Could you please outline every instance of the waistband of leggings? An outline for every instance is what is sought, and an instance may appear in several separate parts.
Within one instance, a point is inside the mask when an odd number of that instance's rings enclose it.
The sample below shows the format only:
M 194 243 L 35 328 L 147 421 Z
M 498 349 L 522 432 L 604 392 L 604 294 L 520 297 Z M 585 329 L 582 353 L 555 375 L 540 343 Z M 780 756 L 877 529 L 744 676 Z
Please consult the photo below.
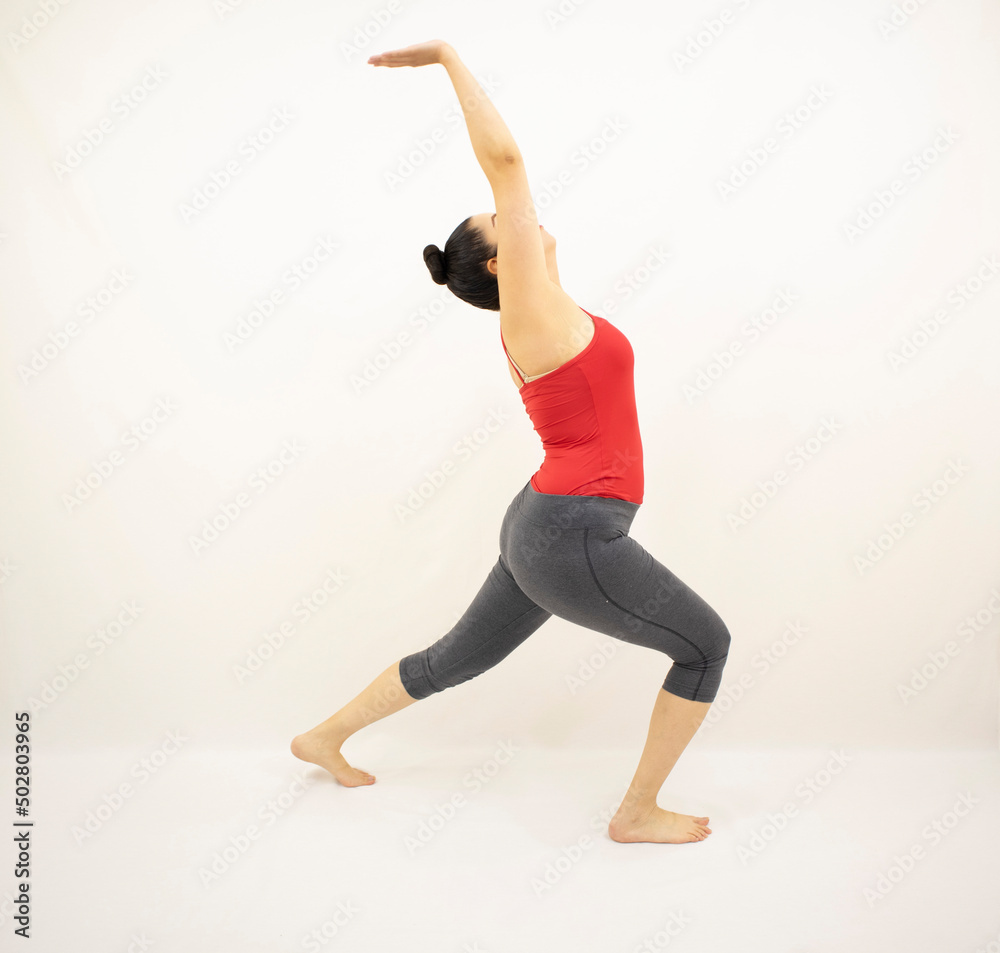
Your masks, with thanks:
M 547 494 L 536 490 L 529 479 L 515 499 L 519 513 L 526 520 L 542 527 L 555 526 L 563 529 L 608 527 L 620 529 L 626 534 L 641 504 L 616 498 L 592 496 Z

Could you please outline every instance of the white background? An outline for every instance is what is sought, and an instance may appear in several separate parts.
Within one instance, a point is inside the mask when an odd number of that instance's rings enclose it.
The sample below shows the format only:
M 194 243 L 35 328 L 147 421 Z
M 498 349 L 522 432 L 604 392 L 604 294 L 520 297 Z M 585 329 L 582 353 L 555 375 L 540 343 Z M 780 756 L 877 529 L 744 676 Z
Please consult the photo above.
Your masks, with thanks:
M 997 743 L 996 623 L 966 643 L 957 631 L 965 616 L 986 610 L 997 585 L 997 281 L 958 308 L 953 291 L 998 253 L 996 8 L 931 4 L 883 39 L 881 5 L 783 6 L 743 13 L 689 65 L 674 59 L 710 6 L 668 19 L 658 7 L 586 7 L 556 26 L 528 3 L 490 17 L 479 4 L 401 11 L 358 53 L 350 19 L 330 5 L 246 5 L 223 19 L 207 4 L 104 4 L 96 11 L 71 4 L 6 62 L 3 197 L 5 556 L 16 569 L 2 585 L 15 703 L 23 706 L 81 652 L 90 666 L 36 721 L 62 743 L 139 738 L 171 718 L 219 745 L 283 739 L 338 708 L 383 667 L 442 635 L 465 608 L 495 560 L 504 508 L 541 461 L 541 447 L 505 368 L 496 313 L 473 309 L 430 281 L 420 251 L 493 203 L 443 68 L 374 69 L 367 54 L 444 33 L 484 84 L 525 154 L 541 221 L 556 238 L 562 285 L 581 305 L 618 325 L 632 341 L 647 490 L 631 534 L 718 610 L 734 635 L 725 683 L 749 674 L 755 684 L 704 743 L 797 743 L 832 733 L 854 745 L 981 746 Z M 461 739 L 502 721 L 539 739 L 616 744 L 649 706 L 669 662 L 625 644 L 583 692 L 565 682 L 606 638 L 555 619 L 490 675 L 414 711 L 393 730 Z M 38 373 L 21 370 L 118 270 L 134 279 Z M 926 689 L 904 704 L 897 688 L 952 639 L 961 649 Z M 242 491 L 253 504 L 197 554 L 189 540 Z M 131 599 L 143 613 L 100 657 L 88 639 Z M 770 136 L 781 145 L 727 200 L 717 185 Z M 908 361 L 893 369 L 888 355 L 943 308 L 949 321 Z M 858 238 L 844 228 L 897 177 L 907 188 Z M 286 621 L 295 633 L 242 683 L 234 668 Z M 292 608 L 333 570 L 347 580 L 306 623 Z M 779 468 L 789 479 L 744 526 L 728 519 Z M 275 287 L 285 299 L 239 346 L 225 339 Z M 797 619 L 809 633 L 769 670 L 755 657 Z M 753 341 L 743 327 L 786 288 L 799 300 Z M 81 504 L 63 500 L 115 448 L 124 460 Z M 786 459 L 827 417 L 842 428 L 795 471 Z M 908 509 L 914 524 L 868 569 L 855 562 Z M 282 278 L 325 237 L 339 247 L 296 287 Z M 917 178 L 903 172 L 910 157 L 932 147 L 940 126 L 958 136 Z M 182 210 L 234 158 L 242 169 L 199 213 Z M 933 506 L 912 501 L 958 459 L 968 470 Z M 272 483 L 249 482 L 293 438 L 304 450 Z M 161 398 L 177 408 L 139 445 L 121 436 L 152 413 Z M 103 117 L 114 126 L 72 171 L 57 169 Z M 744 348 L 696 399 L 687 390 L 734 341 Z M 829 94 L 790 138 L 783 115 L 807 103 L 814 84 Z M 455 471 L 416 511 L 410 492 L 449 460 Z M 266 147 L 247 144 L 283 106 L 291 118 Z M 434 148 L 411 172 L 403 162 L 422 138 Z M 637 273 L 657 247 L 671 256 L 658 271 Z M 497 411 L 506 422 L 485 441 L 479 428 Z M 585 153 L 611 119 L 626 127 Z M 151 67 L 166 76 L 132 94 Z M 560 171 L 572 180 L 552 199 Z M 454 449 L 468 435 L 476 452 Z
M 459 618 L 495 561 L 503 511 L 541 462 L 541 448 L 506 369 L 496 313 L 471 308 L 431 281 L 420 252 L 493 203 L 443 68 L 374 69 L 367 55 L 441 36 L 484 84 L 523 152 L 541 221 L 555 238 L 562 286 L 581 306 L 619 326 L 636 350 L 635 387 L 645 454 L 645 498 L 630 534 L 718 610 L 734 635 L 721 695 L 691 748 L 995 749 L 998 741 L 998 288 L 1000 193 L 997 182 L 1000 8 L 970 0 L 912 2 L 888 32 L 889 2 L 565 3 L 446 4 L 238 3 L 225 15 L 208 0 L 154 3 L 73 0 L 26 40 L 12 40 L 38 4 L 6 4 L 0 75 L 0 234 L 4 711 L 32 710 L 34 743 L 48 751 L 153 750 L 168 729 L 182 730 L 201 751 L 257 747 L 285 753 L 290 739 L 334 712 L 394 660 L 432 643 Z M 413 749 L 515 736 L 523 746 L 637 751 L 670 660 L 553 618 L 499 667 L 371 729 Z M 191 540 L 242 491 L 252 502 L 200 552 Z M 283 302 L 239 345 L 227 345 L 256 302 L 282 288 Z M 338 246 L 293 292 L 282 278 L 324 240 Z M 754 341 L 744 328 L 784 290 L 797 301 Z M 78 312 L 119 270 L 131 279 L 87 325 Z M 261 493 L 250 481 L 290 440 L 302 450 Z M 786 457 L 832 419 L 838 430 L 794 470 Z M 160 403 L 174 409 L 131 450 L 123 437 Z M 332 573 L 345 581 L 304 619 L 297 607 Z M 138 618 L 97 649 L 124 602 L 140 606 Z M 447 461 L 455 470 L 414 509 L 407 502 Z M 92 469 L 118 449 L 122 463 L 99 482 Z M 291 118 L 263 144 L 259 136 L 279 109 Z M 772 496 L 753 496 L 780 469 L 789 477 Z M 723 196 L 721 186 L 745 160 L 746 181 Z M 265 638 L 286 623 L 292 634 L 271 651 Z M 641 270 L 655 248 L 670 256 L 659 270 Z M 589 674 L 586 661 L 604 645 L 610 660 Z M 790 647 L 780 641 L 792 622 L 807 633 Z M 908 512 L 913 518 L 896 540 L 884 534 Z M 72 496 L 89 474 L 96 485 L 84 500 Z M 783 117 L 803 107 L 793 135 Z M 80 332 L 53 347 L 72 320 Z M 726 369 L 718 355 L 742 344 Z M 778 148 L 755 162 L 769 136 Z M 892 364 L 906 340 L 913 356 Z M 747 499 L 752 517 L 732 523 Z

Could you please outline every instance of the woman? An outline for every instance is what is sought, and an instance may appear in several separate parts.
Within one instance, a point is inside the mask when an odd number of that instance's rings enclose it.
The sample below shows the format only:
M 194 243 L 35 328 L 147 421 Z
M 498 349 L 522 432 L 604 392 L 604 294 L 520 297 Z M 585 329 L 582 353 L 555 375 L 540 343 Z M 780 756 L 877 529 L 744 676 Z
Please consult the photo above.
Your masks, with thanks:
M 711 607 L 627 535 L 643 496 L 642 451 L 633 390 L 633 352 L 627 338 L 609 322 L 578 307 L 559 285 L 554 239 L 538 223 L 522 157 L 500 115 L 449 44 L 434 40 L 370 57 L 369 64 L 392 67 L 443 64 L 459 97 L 476 157 L 492 187 L 496 210 L 469 217 L 456 228 L 442 250 L 429 244 L 423 254 L 433 279 L 476 307 L 500 312 L 501 342 L 508 357 L 508 370 L 545 449 L 545 461 L 510 504 L 500 531 L 500 557 L 455 628 L 429 647 L 393 663 L 356 698 L 322 724 L 292 740 L 293 755 L 326 768 L 346 787 L 374 783 L 374 776 L 348 764 L 339 749 L 357 729 L 433 694 L 472 678 L 498 663 L 554 614 L 619 639 L 659 650 L 674 660 L 654 705 L 645 748 L 627 793 L 609 825 L 609 835 L 618 842 L 684 843 L 702 840 L 709 834 L 708 819 L 662 810 L 655 801 L 663 782 L 701 723 L 717 693 L 730 642 L 727 627 Z

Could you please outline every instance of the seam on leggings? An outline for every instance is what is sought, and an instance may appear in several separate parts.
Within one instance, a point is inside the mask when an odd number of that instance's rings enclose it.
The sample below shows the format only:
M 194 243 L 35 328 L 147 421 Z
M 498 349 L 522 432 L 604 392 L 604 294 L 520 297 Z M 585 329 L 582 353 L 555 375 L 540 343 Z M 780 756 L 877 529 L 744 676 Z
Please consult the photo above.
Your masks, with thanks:
M 627 614 L 643 621 L 670 632 L 676 635 L 690 645 L 702 658 L 702 670 L 697 684 L 694 690 L 695 695 L 699 693 L 701 685 L 707 672 L 708 659 L 704 652 L 692 641 L 676 630 L 650 619 L 645 618 L 624 607 L 610 596 L 598 580 L 589 552 L 587 544 L 590 529 L 585 527 L 583 541 L 584 551 L 592 578 L 595 584 L 607 600 Z

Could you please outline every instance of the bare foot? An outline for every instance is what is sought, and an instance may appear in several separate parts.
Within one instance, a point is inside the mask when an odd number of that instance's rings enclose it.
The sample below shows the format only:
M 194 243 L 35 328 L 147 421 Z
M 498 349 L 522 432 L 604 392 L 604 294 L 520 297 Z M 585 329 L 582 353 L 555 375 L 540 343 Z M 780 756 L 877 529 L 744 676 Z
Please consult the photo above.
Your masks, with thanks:
M 374 776 L 363 770 L 352 767 L 340 752 L 340 745 L 332 741 L 316 728 L 308 732 L 295 736 L 289 748 L 294 756 L 304 761 L 318 765 L 329 771 L 340 784 L 350 787 L 372 784 L 376 780 Z
M 646 842 L 663 843 L 689 843 L 705 839 L 712 831 L 707 826 L 709 818 L 679 814 L 654 807 L 649 814 L 641 817 L 618 815 L 612 818 L 608 828 L 610 837 L 620 843 Z

